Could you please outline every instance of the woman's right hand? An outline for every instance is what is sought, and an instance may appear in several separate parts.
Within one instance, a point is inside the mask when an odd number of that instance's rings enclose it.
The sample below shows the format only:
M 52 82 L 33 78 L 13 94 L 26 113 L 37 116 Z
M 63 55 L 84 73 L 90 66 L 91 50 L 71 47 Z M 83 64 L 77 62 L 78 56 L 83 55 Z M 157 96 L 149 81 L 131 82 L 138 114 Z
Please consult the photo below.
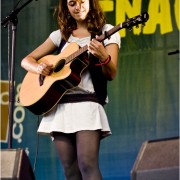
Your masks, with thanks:
M 53 65 L 51 64 L 47 64 L 43 62 L 40 62 L 37 66 L 37 72 L 38 74 L 42 74 L 42 75 L 46 76 L 50 74 L 53 67 Z
M 21 62 L 21 66 L 26 70 L 30 72 L 35 73 L 41 74 L 45 76 L 49 75 L 50 74 L 53 67 L 53 64 L 47 63 L 42 61 L 38 62 L 38 60 L 39 60 L 45 56 L 49 54 L 52 54 L 57 48 L 54 44 L 50 38 L 47 39 L 47 40 L 38 47 L 32 52 L 24 58 L 23 59 Z

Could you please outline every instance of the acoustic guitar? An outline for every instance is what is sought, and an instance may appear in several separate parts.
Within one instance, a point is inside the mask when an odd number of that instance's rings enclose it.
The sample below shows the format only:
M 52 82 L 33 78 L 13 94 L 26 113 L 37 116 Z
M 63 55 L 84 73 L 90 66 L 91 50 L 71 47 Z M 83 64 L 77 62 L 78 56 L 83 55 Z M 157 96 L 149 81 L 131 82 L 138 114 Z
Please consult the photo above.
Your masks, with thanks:
M 89 62 L 85 55 L 88 49 L 88 44 L 80 48 L 75 42 L 71 42 L 59 55 L 48 55 L 44 57 L 37 61 L 38 63 L 43 62 L 50 64 L 53 64 L 53 69 L 49 76 L 44 76 L 30 72 L 27 72 L 24 78 L 20 89 L 19 96 L 20 104 L 28 109 L 36 115 L 42 115 L 48 112 L 60 101 L 64 94 L 65 94 L 70 90 L 78 86 L 81 80 L 81 75 L 84 70 L 88 67 Z M 133 26 L 138 26 L 138 24 L 145 24 L 149 18 L 148 12 L 145 12 L 128 20 L 125 22 L 121 23 L 98 37 L 97 41 L 101 42 L 123 28 L 132 29 Z

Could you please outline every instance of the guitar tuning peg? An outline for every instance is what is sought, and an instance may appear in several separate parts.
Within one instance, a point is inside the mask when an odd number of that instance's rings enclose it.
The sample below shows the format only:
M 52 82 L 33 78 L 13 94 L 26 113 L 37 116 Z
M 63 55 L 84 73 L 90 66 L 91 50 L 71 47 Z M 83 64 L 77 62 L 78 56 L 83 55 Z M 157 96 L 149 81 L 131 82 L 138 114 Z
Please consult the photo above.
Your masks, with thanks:
M 142 31 L 145 25 L 145 23 L 142 23 L 141 27 Z
M 145 25 L 144 21 L 142 24 L 142 27 L 146 26 Z

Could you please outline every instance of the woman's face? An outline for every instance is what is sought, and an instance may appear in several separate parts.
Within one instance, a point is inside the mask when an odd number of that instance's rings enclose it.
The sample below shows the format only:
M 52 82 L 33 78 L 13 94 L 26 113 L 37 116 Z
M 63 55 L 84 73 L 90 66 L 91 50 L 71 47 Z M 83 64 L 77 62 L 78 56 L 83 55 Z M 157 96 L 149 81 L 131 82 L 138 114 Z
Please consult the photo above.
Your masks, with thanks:
M 77 21 L 82 21 L 86 19 L 88 13 L 90 8 L 89 7 L 89 0 L 67 0 L 67 6 L 72 17 Z

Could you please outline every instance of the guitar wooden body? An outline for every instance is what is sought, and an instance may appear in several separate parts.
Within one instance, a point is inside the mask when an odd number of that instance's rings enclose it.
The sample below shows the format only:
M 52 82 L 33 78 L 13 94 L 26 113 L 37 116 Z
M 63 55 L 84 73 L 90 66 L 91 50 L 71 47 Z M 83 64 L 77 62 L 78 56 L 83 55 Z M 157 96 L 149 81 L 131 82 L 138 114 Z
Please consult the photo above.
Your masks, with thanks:
M 24 106 L 32 112 L 37 115 L 41 115 L 46 113 L 52 109 L 59 101 L 62 97 L 67 91 L 76 87 L 77 87 L 81 80 L 81 75 L 83 71 L 88 65 L 88 61 L 82 60 L 79 58 L 77 58 L 71 62 L 65 64 L 63 68 L 57 72 L 53 72 L 48 76 L 44 77 L 43 83 L 44 84 L 40 85 L 40 79 L 39 81 L 40 76 L 41 75 L 29 72 L 28 72 L 24 78 L 23 82 L 22 83 L 19 95 L 20 103 L 20 104 Z M 47 63 L 49 64 L 53 64 L 54 68 L 56 66 L 58 62 L 67 57 L 79 49 L 79 46 L 75 43 L 71 43 L 58 55 L 48 55 L 39 60 L 38 63 L 42 62 L 42 61 Z

